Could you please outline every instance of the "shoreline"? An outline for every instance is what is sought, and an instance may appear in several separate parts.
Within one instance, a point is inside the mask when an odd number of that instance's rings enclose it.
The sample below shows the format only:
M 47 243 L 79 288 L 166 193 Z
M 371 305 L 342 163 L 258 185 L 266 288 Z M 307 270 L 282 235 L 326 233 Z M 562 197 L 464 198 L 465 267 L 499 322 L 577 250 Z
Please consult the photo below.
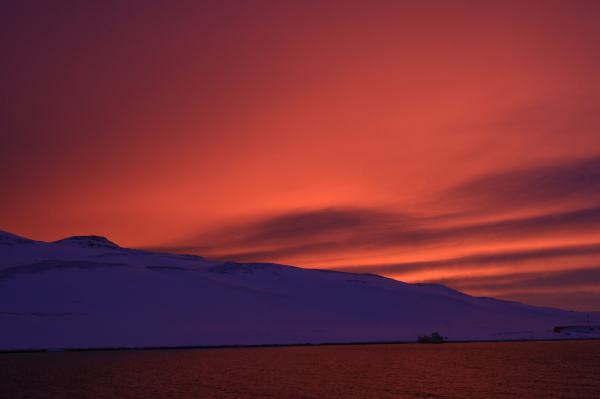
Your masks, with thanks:
M 194 350 L 227 349 L 275 348 L 298 347 L 342 346 L 387 345 L 407 345 L 411 344 L 428 346 L 441 344 L 435 344 L 419 343 L 415 341 L 369 341 L 365 342 L 334 342 L 312 343 L 279 344 L 217 345 L 199 345 L 165 346 L 117 347 L 66 348 L 42 348 L 20 349 L 0 349 L 0 355 L 5 354 L 28 353 L 54 353 L 77 352 L 95 352 L 118 351 L 148 351 L 171 350 Z M 488 343 L 550 342 L 579 341 L 600 341 L 600 337 L 581 337 L 577 338 L 566 338 L 514 339 L 504 340 L 500 339 L 494 340 L 470 340 L 446 341 L 442 344 Z

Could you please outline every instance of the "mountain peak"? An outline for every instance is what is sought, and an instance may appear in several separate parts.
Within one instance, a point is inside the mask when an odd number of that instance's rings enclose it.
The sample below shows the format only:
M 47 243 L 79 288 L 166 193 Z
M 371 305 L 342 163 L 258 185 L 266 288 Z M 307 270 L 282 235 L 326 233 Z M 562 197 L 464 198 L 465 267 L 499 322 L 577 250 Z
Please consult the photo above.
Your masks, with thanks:
M 3 230 L 0 230 L 0 239 L 7 239 L 14 238 L 18 238 L 18 236 Z
M 93 235 L 86 235 L 82 236 L 74 236 L 70 237 L 60 240 L 53 242 L 59 244 L 69 244 L 81 247 L 90 247 L 113 248 L 120 248 L 120 246 L 109 240 L 105 237 Z

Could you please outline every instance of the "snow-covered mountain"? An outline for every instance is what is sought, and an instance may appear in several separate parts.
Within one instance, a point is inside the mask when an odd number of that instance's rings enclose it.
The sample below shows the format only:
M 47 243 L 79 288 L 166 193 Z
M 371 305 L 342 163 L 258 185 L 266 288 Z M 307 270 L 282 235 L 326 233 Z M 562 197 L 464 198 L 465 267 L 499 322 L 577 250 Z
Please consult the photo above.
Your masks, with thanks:
M 387 341 L 414 341 L 417 336 L 438 331 L 454 340 L 561 338 L 551 330 L 558 325 L 569 325 L 586 318 L 579 313 L 470 296 L 440 285 L 409 284 L 380 276 L 308 269 L 265 263 L 240 263 L 211 261 L 198 256 L 158 253 L 122 248 L 103 237 L 80 236 L 49 243 L 26 239 L 0 231 L 0 349 L 133 347 L 148 346 L 227 345 Z

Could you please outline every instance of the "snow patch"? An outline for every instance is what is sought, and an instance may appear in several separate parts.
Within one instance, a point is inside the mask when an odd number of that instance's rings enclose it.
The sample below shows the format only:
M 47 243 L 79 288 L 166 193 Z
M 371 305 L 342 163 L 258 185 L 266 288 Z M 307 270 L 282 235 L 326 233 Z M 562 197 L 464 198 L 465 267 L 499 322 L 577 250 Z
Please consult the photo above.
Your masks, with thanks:
M 438 331 L 452 341 L 498 339 L 564 339 L 566 335 L 553 332 L 555 326 L 574 326 L 588 316 L 580 313 L 470 296 L 442 285 L 412 284 L 374 275 L 299 268 L 269 263 L 243 263 L 210 261 L 201 257 L 151 252 L 122 248 L 100 236 L 78 236 L 52 243 L 33 241 L 2 232 L 0 238 L 11 245 L 0 245 L 0 349 L 47 348 L 105 348 L 109 347 L 245 345 L 352 342 L 415 341 L 417 337 Z M 589 321 L 597 324 L 600 314 L 590 314 Z M 29 244 L 19 246 L 22 239 Z
M 74 236 L 70 237 L 60 240 L 54 242 L 54 244 L 66 244 L 80 247 L 91 248 L 105 248 L 118 249 L 121 247 L 104 237 L 100 236 L 90 235 L 88 236 Z

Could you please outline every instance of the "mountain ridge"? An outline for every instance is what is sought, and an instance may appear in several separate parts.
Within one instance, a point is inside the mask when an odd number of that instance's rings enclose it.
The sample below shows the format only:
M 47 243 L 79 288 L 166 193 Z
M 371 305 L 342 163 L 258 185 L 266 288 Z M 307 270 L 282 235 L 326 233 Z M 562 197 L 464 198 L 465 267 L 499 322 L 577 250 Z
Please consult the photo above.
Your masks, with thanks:
M 377 275 L 302 268 L 271 263 L 244 263 L 215 261 L 200 257 L 123 248 L 102 236 L 76 236 L 53 242 L 17 241 L 0 246 L 0 344 L 0 350 L 36 348 L 98 348 L 121 347 L 211 346 L 303 344 L 397 341 L 414 341 L 417 336 L 437 331 L 455 341 L 476 340 L 555 339 L 574 337 L 597 337 L 593 334 L 556 334 L 551 330 L 558 325 L 569 325 L 584 318 L 582 313 L 472 296 L 442 285 L 432 284 L 412 284 Z

